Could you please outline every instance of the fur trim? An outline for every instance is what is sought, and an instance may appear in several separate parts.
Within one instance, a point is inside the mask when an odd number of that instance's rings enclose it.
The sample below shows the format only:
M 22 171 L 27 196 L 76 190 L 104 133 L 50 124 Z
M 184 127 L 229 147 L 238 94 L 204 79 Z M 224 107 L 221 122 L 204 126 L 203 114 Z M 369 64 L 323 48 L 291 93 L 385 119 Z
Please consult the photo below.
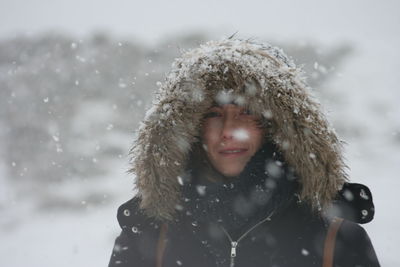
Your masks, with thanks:
M 283 154 L 288 164 L 294 168 L 301 184 L 300 198 L 310 202 L 313 209 L 319 209 L 329 204 L 347 178 L 341 150 L 342 144 L 320 110 L 320 106 L 312 95 L 300 69 L 279 49 L 266 44 L 259 44 L 249 41 L 227 39 L 220 41 L 211 41 L 185 53 L 173 63 L 173 69 L 162 84 L 151 109 L 147 113 L 130 153 L 132 157 L 132 167 L 129 171 L 136 174 L 136 185 L 141 202 L 140 206 L 148 216 L 160 219 L 171 220 L 180 201 L 180 177 L 182 176 L 193 144 L 199 141 L 201 122 L 203 115 L 213 102 L 232 102 L 249 107 L 250 111 L 261 116 L 271 125 L 269 134 Z

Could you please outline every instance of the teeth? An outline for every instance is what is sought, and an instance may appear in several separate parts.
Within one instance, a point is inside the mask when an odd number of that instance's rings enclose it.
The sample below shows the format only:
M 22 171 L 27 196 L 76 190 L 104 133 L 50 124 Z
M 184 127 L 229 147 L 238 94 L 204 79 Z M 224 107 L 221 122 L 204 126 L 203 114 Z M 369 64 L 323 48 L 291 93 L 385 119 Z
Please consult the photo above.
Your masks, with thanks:
M 224 153 L 237 153 L 243 151 L 241 150 L 231 150 L 227 151 L 224 151 Z

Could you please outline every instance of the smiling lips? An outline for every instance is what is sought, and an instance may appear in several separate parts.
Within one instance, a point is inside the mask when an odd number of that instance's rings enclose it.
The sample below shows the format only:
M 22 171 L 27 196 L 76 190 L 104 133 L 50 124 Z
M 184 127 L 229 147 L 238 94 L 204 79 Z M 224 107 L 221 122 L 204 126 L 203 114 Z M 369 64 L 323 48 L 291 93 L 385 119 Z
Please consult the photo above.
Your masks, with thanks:
M 249 149 L 239 148 L 227 148 L 222 150 L 221 151 L 220 149 L 219 154 L 225 157 L 239 156 L 245 154 L 248 150 Z

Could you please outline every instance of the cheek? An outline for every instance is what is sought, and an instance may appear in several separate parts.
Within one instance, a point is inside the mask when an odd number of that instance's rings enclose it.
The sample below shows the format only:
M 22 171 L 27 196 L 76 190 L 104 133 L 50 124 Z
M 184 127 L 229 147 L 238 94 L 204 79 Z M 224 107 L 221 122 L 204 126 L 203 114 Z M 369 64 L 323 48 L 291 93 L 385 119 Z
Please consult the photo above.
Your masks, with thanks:
M 219 141 L 220 133 L 220 128 L 217 122 L 208 122 L 204 124 L 202 128 L 202 137 L 203 143 L 207 144 L 205 145 L 210 145 Z
M 250 130 L 250 139 L 253 145 L 256 149 L 260 148 L 264 141 L 264 131 L 261 129 L 257 127 L 255 127 Z

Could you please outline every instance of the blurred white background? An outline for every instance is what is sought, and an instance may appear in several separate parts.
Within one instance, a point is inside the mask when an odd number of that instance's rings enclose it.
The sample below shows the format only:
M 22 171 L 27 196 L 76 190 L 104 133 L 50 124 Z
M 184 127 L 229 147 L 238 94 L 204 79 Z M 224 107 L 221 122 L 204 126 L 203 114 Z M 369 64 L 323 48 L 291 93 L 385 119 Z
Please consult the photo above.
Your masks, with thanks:
M 115 216 L 117 207 L 133 195 L 133 178 L 125 173 L 129 167 L 127 152 L 135 135 L 134 131 L 150 102 L 152 93 L 181 49 L 193 47 L 206 40 L 227 37 L 235 33 L 238 38 L 253 38 L 280 46 L 300 64 L 304 64 L 310 81 L 340 137 L 347 142 L 345 150 L 351 181 L 367 184 L 373 193 L 376 210 L 375 220 L 365 226 L 373 242 L 382 266 L 397 267 L 400 263 L 396 253 L 400 238 L 397 193 L 400 187 L 398 176 L 400 169 L 400 92 L 399 88 L 400 2 L 395 0 L 319 1 L 315 0 L 239 1 L 228 0 L 178 1 L 122 1 L 0 0 L 0 256 L 0 266 L 107 266 L 114 240 L 120 230 Z

